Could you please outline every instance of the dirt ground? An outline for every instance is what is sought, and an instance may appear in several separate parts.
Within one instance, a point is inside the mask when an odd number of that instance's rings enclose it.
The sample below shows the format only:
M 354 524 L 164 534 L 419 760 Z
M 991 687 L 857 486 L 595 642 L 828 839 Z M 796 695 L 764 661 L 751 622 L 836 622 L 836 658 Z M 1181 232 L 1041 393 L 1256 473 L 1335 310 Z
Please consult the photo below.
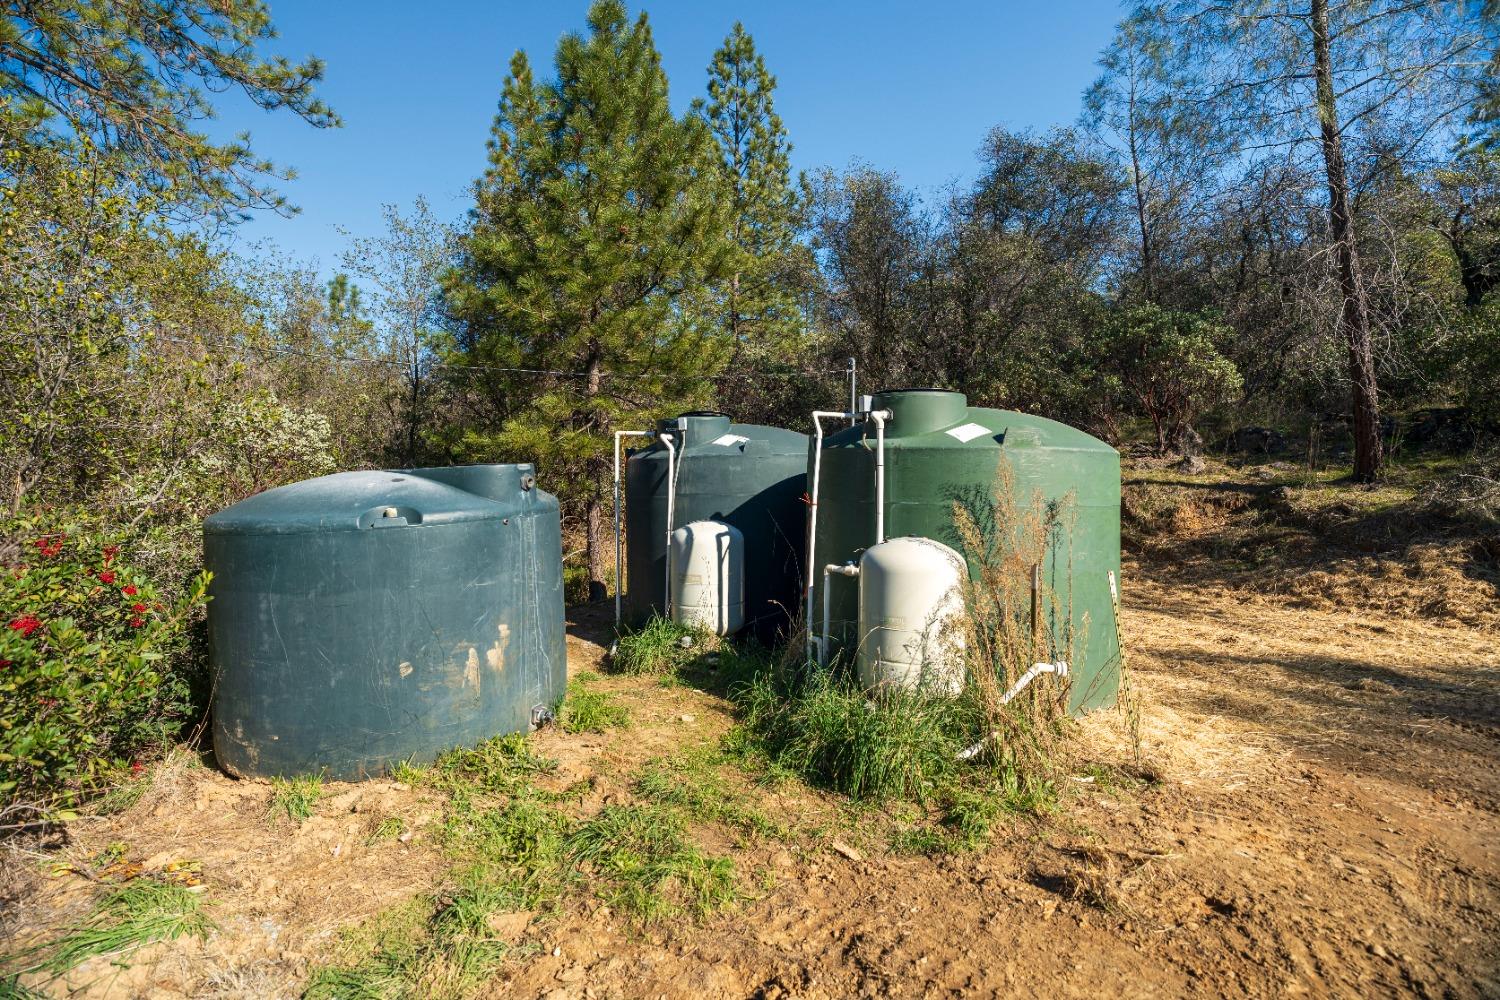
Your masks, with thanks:
M 507 962 L 482 995 L 519 998 L 924 996 L 1500 996 L 1500 634 L 1478 627 L 1300 606 L 1198 581 L 1188 586 L 1163 566 L 1126 568 L 1124 634 L 1130 653 L 1147 787 L 1118 788 L 1081 773 L 1071 776 L 1058 814 L 1019 821 L 982 853 L 934 858 L 897 854 L 834 797 L 802 788 L 766 792 L 765 808 L 813 831 L 793 843 L 750 841 L 734 853 L 749 898 L 699 924 L 680 922 L 643 930 L 584 897 L 529 932 L 535 948 Z M 85 858 L 114 842 L 149 871 L 183 859 L 198 860 L 218 930 L 206 940 L 151 946 L 121 968 L 96 958 L 50 989 L 61 996 L 298 996 L 310 968 L 325 960 L 340 929 L 441 884 L 446 867 L 429 828 L 443 806 L 435 794 L 390 781 L 329 786 L 312 819 L 296 827 L 266 822 L 269 787 L 179 763 L 162 771 L 141 805 L 119 816 L 73 823 L 64 844 L 7 859 L 3 932 L 18 942 L 77 917 L 94 892 L 86 878 L 47 871 L 59 858 Z M 593 776 L 598 804 L 622 793 L 630 770 L 648 758 L 716 738 L 733 719 L 718 697 L 641 677 L 597 681 L 631 709 L 633 727 L 601 736 L 539 735 L 540 751 L 561 761 L 560 782 Z M 1133 765 L 1124 713 L 1106 712 L 1082 723 L 1086 759 Z M 570 670 L 596 668 L 607 608 L 583 609 L 570 625 Z M 414 833 L 409 841 L 371 841 L 380 819 L 400 814 Z

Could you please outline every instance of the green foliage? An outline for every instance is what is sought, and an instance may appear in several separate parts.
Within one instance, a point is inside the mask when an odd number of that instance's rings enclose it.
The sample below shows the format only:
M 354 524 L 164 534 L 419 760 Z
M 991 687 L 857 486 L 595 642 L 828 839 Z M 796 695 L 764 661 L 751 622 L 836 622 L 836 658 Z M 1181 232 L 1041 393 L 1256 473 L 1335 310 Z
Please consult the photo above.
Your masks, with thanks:
M 603 883 L 597 889 L 607 901 L 648 924 L 685 914 L 701 918 L 733 901 L 737 895 L 734 865 L 728 858 L 706 855 L 687 839 L 684 823 L 678 813 L 659 806 L 609 806 L 583 825 L 566 842 L 570 857 L 589 866 L 592 875 Z
M 734 368 L 785 369 L 787 358 L 806 349 L 809 320 L 804 303 L 813 280 L 815 264 L 807 247 L 797 240 L 804 208 L 790 173 L 790 142 L 772 99 L 776 84 L 745 26 L 737 22 L 712 60 L 708 73 L 708 101 L 698 107 L 718 146 L 721 184 L 728 205 L 729 251 L 723 280 L 702 294 L 734 351 Z M 739 411 L 759 405 L 771 413 L 785 400 L 786 382 L 758 380 L 735 385 L 736 392 L 749 391 L 761 400 L 742 400 Z
M 340 120 L 312 91 L 324 72 L 317 58 L 294 63 L 281 56 L 265 58 L 256 49 L 276 36 L 267 8 L 261 0 L 46 0 L 13 9 L 0 24 L 0 97 L 12 103 L 13 111 L 45 136 L 82 137 L 119 152 L 115 168 L 146 189 L 167 194 L 178 206 L 224 218 L 251 207 L 287 207 L 262 178 L 278 174 L 273 165 L 252 153 L 246 136 L 216 141 L 198 125 L 215 114 L 204 92 L 237 91 L 263 110 L 286 109 L 316 127 L 337 126 Z
M 1495 391 L 1500 382 L 1500 291 L 1490 293 L 1477 307 L 1455 312 L 1446 331 L 1447 337 L 1433 356 L 1441 372 L 1444 383 L 1448 385 L 1457 401 L 1467 410 L 1478 427 L 1500 432 L 1500 392 Z
M 1191 450 L 1192 421 L 1208 407 L 1232 398 L 1242 387 L 1242 379 L 1234 365 L 1219 350 L 1232 334 L 1229 328 L 1212 315 L 1167 310 L 1152 304 L 1116 309 L 1092 346 L 1105 397 L 1126 396 L 1150 418 L 1154 427 L 1158 452 Z
M 485 923 L 490 912 L 478 893 L 461 889 L 440 900 L 421 896 L 383 912 L 361 925 L 343 932 L 335 953 L 341 961 L 314 969 L 302 996 L 316 1000 L 394 1000 L 465 997 L 472 994 L 510 950 L 510 944 L 496 936 Z
M 7 552 L 0 578 L 0 605 L 7 615 L 0 633 L 0 795 L 7 799 L 75 800 L 80 794 L 96 791 L 141 753 L 171 741 L 191 714 L 189 679 L 173 669 L 171 658 L 183 651 L 192 615 L 206 604 L 207 574 L 200 574 L 176 597 L 163 597 L 154 581 L 137 568 L 118 544 L 68 528 L 49 530 L 33 519 L 9 523 L 4 533 L 25 547 Z
M 513 733 L 492 738 L 471 749 L 455 749 L 440 757 L 430 771 L 423 773 L 422 780 L 439 787 L 453 790 L 468 787 L 490 793 L 513 793 L 527 786 L 534 777 L 552 773 L 557 769 L 557 761 L 537 754 L 524 734 Z
M 672 673 L 719 646 L 717 638 L 703 630 L 689 627 L 654 614 L 640 629 L 621 635 L 609 663 L 611 671 L 629 675 L 664 675 Z
M 214 926 L 202 909 L 204 897 L 185 887 L 140 877 L 109 890 L 85 920 L 71 928 L 59 939 L 6 956 L 0 962 L 0 975 L 17 975 L 41 972 L 57 978 L 91 958 L 113 955 L 117 961 L 148 944 L 191 936 L 205 939 Z
M 576 734 L 585 732 L 602 733 L 614 728 L 624 728 L 629 726 L 630 718 L 628 710 L 607 693 L 591 689 L 582 678 L 576 678 L 569 683 L 566 695 L 558 714 L 559 723 L 565 732 Z
M 397 838 L 408 830 L 405 820 L 398 816 L 391 816 L 383 819 L 379 822 L 368 838 L 368 843 L 373 844 Z
M 271 782 L 272 791 L 267 816 L 274 820 L 285 819 L 299 825 L 312 816 L 315 807 L 322 795 L 322 776 L 313 775 L 288 778 L 275 777 Z
M 431 427 L 439 422 L 444 387 L 433 366 L 442 352 L 452 347 L 445 329 L 438 292 L 442 275 L 452 266 L 456 253 L 456 235 L 452 227 L 436 220 L 426 200 L 418 196 L 411 212 L 406 215 L 390 204 L 381 208 L 386 230 L 381 236 L 357 239 L 345 255 L 344 264 L 374 289 L 372 306 L 373 324 L 385 357 L 402 376 L 398 384 L 392 379 L 387 408 L 397 411 L 386 442 L 391 461 L 403 467 L 415 467 L 426 455 Z
M 570 876 L 565 866 L 564 842 L 572 827 L 568 816 L 533 790 L 519 792 L 500 807 L 483 807 L 460 795 L 444 825 L 444 841 L 450 853 L 461 861 L 457 873 L 460 883 L 476 891 L 483 888 L 492 910 L 533 910 L 555 901 L 569 884 Z
M 873 697 L 851 682 L 819 669 L 804 680 L 787 683 L 767 671 L 739 689 L 736 696 L 747 725 L 774 760 L 813 781 L 859 799 L 911 798 L 924 801 L 962 768 L 956 756 L 980 730 L 979 719 L 965 703 L 896 688 Z
M 553 81 L 537 82 L 525 52 L 514 56 L 491 135 L 489 168 L 479 182 L 472 226 L 461 239 L 462 261 L 444 283 L 448 307 L 460 323 L 459 348 L 471 363 L 587 374 L 544 379 L 486 374 L 475 397 L 484 419 L 469 426 L 454 447 L 468 459 L 534 460 L 548 469 L 553 491 L 587 509 L 590 580 L 602 588 L 604 573 L 602 499 L 611 457 L 610 427 L 639 426 L 702 397 L 705 380 L 725 363 L 716 332 L 680 305 L 684 296 L 721 275 L 727 254 L 725 210 L 713 170 L 711 137 L 698 115 L 673 116 L 665 78 L 645 15 L 630 25 L 618 0 L 599 0 L 589 10 L 587 35 L 569 34 L 558 44 Z M 627 374 L 630 387 L 606 385 L 605 372 Z
M 745 795 L 734 790 L 718 768 L 722 756 L 700 752 L 682 752 L 669 759 L 663 758 L 650 761 L 638 771 L 633 787 L 636 794 L 652 802 L 680 809 L 695 821 L 719 823 L 743 835 L 785 839 L 791 835 L 785 826 L 771 819 L 765 812 L 749 803 Z

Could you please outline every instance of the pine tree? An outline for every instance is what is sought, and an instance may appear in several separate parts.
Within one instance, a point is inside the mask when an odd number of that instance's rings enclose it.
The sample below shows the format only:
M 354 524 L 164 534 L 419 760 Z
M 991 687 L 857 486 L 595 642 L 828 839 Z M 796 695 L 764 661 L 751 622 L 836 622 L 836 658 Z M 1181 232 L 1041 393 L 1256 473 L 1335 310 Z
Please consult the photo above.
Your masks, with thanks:
M 462 240 L 462 261 L 445 281 L 445 293 L 469 363 L 543 370 L 549 375 L 489 375 L 480 386 L 482 417 L 459 445 L 461 457 L 537 461 L 552 490 L 573 499 L 586 522 L 590 596 L 603 597 L 609 547 L 603 515 L 611 448 L 610 427 L 638 427 L 702 398 L 725 359 L 721 337 L 681 305 L 685 295 L 718 279 L 727 257 L 725 212 L 716 182 L 712 138 L 697 115 L 675 118 L 668 103 L 668 86 L 645 14 L 631 24 L 618 0 L 598 0 L 589 11 L 587 35 L 565 35 L 555 55 L 556 80 L 539 84 L 523 51 L 514 55 L 492 132 L 488 170 L 478 183 L 471 228 Z
M 718 145 L 729 212 L 729 237 L 732 249 L 728 272 L 715 297 L 722 324 L 740 358 L 782 358 L 798 341 L 807 328 L 798 295 L 811 271 L 810 254 L 796 239 L 802 207 L 790 174 L 790 145 L 785 127 L 774 109 L 773 92 L 777 84 L 742 23 L 737 22 L 714 57 L 708 71 L 708 103 L 699 107 Z

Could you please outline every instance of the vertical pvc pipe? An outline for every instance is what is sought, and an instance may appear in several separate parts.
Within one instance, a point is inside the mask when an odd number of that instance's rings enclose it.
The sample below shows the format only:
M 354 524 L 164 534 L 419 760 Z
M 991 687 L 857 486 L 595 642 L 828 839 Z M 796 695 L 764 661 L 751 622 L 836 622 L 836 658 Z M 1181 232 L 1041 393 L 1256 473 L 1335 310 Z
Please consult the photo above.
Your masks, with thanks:
M 806 561 L 805 602 L 804 620 L 806 635 L 806 654 L 809 659 L 815 659 L 817 655 L 814 650 L 813 619 L 813 590 L 816 580 L 815 549 L 822 447 L 824 437 L 821 418 L 851 418 L 859 416 L 856 412 L 824 411 L 816 410 L 811 413 L 814 426 L 814 453 L 812 477 L 809 495 L 809 511 Z
M 856 413 L 858 409 L 857 386 L 857 373 L 856 360 L 853 356 L 848 361 L 848 371 L 850 387 L 849 426 L 854 426 L 856 419 Z
M 665 586 L 663 600 L 663 609 L 664 617 L 671 618 L 672 546 L 672 534 L 674 529 L 676 474 L 676 449 L 671 437 L 665 433 L 659 433 L 658 438 L 666 447 L 668 454 L 668 472 L 667 515 L 665 563 Z
M 890 410 L 870 411 L 869 416 L 876 424 L 876 454 L 875 477 L 876 509 L 876 545 L 885 541 L 885 469 L 884 438 L 885 422 L 891 415 Z
M 820 666 L 827 664 L 827 648 L 831 619 L 831 603 L 830 574 L 836 573 L 850 577 L 857 577 L 861 574 L 859 566 L 850 564 L 846 565 L 828 564 L 824 567 L 822 577 L 823 589 L 823 625 L 818 647 L 818 662 Z
M 807 548 L 805 556 L 807 568 L 806 576 L 804 625 L 806 634 L 806 655 L 808 659 L 816 659 L 821 663 L 821 656 L 814 653 L 814 638 L 812 629 L 813 591 L 816 570 L 814 561 L 816 538 L 819 486 L 823 433 L 819 415 L 820 411 L 813 411 L 814 430 L 814 457 L 809 496 L 809 511 Z
M 651 433 L 647 431 L 618 431 L 614 433 L 613 500 L 613 514 L 615 541 L 615 624 L 617 632 L 621 623 L 622 571 L 622 536 L 620 507 L 621 491 L 621 448 L 622 438 L 628 436 L 650 437 Z

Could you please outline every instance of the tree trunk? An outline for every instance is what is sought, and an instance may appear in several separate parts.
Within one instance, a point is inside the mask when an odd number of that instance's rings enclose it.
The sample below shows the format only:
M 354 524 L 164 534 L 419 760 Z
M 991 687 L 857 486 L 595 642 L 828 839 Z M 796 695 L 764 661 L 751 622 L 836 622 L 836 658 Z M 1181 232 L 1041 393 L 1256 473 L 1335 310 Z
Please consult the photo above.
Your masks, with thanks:
M 1147 302 L 1154 303 L 1156 298 L 1155 285 L 1155 263 L 1147 215 L 1146 199 L 1140 165 L 1136 121 L 1136 107 L 1134 73 L 1132 69 L 1128 113 L 1128 142 L 1131 161 L 1132 181 L 1141 246 L 1143 279 Z
M 410 390 L 406 451 L 403 462 L 408 468 L 416 465 L 417 442 L 419 431 L 419 421 L 421 374 L 414 345 L 411 367 L 409 372 Z
M 590 602 L 605 600 L 607 596 L 605 553 L 609 546 L 603 515 L 603 481 L 602 464 L 594 460 L 586 509 L 586 541 L 588 580 L 588 598 Z M 598 350 L 591 352 L 587 370 L 586 392 L 589 399 L 589 423 L 594 430 L 601 430 L 601 416 L 594 401 L 601 391 L 602 377 Z
M 1383 459 L 1379 427 L 1379 405 L 1367 300 L 1360 273 L 1353 219 L 1349 203 L 1348 181 L 1342 148 L 1332 76 L 1327 0 L 1310 0 L 1316 79 L 1316 100 L 1329 196 L 1329 217 L 1342 300 L 1340 324 L 1347 343 L 1349 373 L 1352 389 L 1352 417 L 1355 452 L 1353 478 L 1359 482 L 1372 482 L 1380 472 Z

